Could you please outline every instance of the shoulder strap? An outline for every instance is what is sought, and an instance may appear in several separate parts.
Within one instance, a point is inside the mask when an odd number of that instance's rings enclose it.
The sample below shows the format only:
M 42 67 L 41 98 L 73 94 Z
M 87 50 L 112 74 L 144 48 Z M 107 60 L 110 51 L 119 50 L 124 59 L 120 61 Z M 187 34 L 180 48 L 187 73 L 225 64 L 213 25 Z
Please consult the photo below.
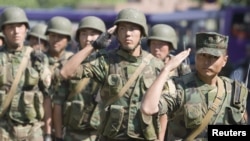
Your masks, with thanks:
M 123 96 L 128 89 L 137 78 L 138 76 L 142 71 L 147 64 L 149 64 L 150 60 L 154 57 L 153 56 L 152 54 L 148 54 L 142 61 L 142 62 L 138 68 L 137 68 L 133 74 L 126 83 L 117 96 L 113 97 L 107 101 L 105 105 L 107 106 L 111 104 L 119 98 Z
M 223 83 L 222 79 L 218 77 L 217 81 L 218 83 L 218 88 L 216 98 L 214 100 L 213 105 L 212 105 L 203 119 L 201 124 L 196 128 L 192 131 L 192 133 L 184 140 L 187 141 L 193 141 L 196 136 L 200 134 L 209 123 L 212 117 L 216 111 L 218 107 L 222 101 L 223 93 Z
M 86 86 L 89 82 L 90 78 L 86 77 L 87 78 L 84 78 L 78 82 L 75 88 L 75 90 L 74 88 L 68 96 L 67 99 L 69 100 L 74 96 L 79 93 L 80 93 L 81 90 L 85 89 Z
M 9 91 L 6 96 L 6 98 L 3 104 L 3 110 L 0 114 L 0 117 L 2 117 L 5 113 L 10 104 L 13 97 L 17 88 L 19 82 L 21 78 L 23 72 L 26 67 L 27 67 L 29 58 L 30 58 L 30 53 L 34 50 L 30 47 L 26 47 L 26 51 L 19 66 L 18 70 L 19 70 L 16 75 L 14 80 Z

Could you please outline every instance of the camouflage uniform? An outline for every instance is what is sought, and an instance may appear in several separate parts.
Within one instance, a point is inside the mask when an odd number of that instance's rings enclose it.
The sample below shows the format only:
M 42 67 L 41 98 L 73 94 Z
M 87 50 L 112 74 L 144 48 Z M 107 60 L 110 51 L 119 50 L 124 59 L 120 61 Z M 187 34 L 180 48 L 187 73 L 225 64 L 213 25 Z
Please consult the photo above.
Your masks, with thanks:
M 28 64 L 23 73 L 16 89 L 14 95 L 8 108 L 6 113 L 1 117 L 0 122 L 0 140 L 12 141 L 13 140 L 38 141 L 43 141 L 43 133 L 41 127 L 43 124 L 44 111 L 43 102 L 44 96 L 48 94 L 48 88 L 50 84 L 51 77 L 51 73 L 48 68 L 48 65 L 45 60 L 45 55 L 41 53 L 39 58 L 34 51 L 30 56 L 24 56 L 27 49 L 32 47 L 24 46 L 19 50 L 11 50 L 8 46 L 4 46 L 0 52 L 0 104 L 1 114 L 3 109 L 3 104 L 6 99 L 6 94 L 8 93 L 18 71 L 19 66 L 23 57 L 28 57 Z M 2 30 L 7 24 L 18 23 L 22 23 L 26 25 L 26 28 L 29 28 L 28 21 L 27 17 L 23 10 L 17 7 L 7 7 L 3 12 L 1 16 L 2 21 L 1 26 Z
M 92 45 L 82 49 L 82 50 L 70 59 L 60 72 L 61 76 L 65 79 L 72 78 L 72 73 L 76 73 L 73 75 L 82 79 L 88 77 L 89 77 L 101 84 L 100 95 L 102 102 L 101 117 L 101 123 L 98 129 L 101 141 L 113 141 L 117 140 L 132 141 L 141 140 L 148 141 L 157 139 L 158 132 L 154 127 L 157 123 L 155 116 L 143 116 L 140 110 L 140 102 L 146 90 L 154 80 L 163 66 L 164 65 L 162 61 L 154 57 L 146 51 L 142 50 L 140 43 L 142 37 L 147 36 L 147 27 L 145 14 L 135 9 L 128 8 L 120 11 L 115 22 L 117 26 L 117 31 L 115 26 L 108 30 L 110 34 L 111 32 L 116 34 L 121 45 L 115 50 L 98 50 L 97 58 L 90 63 L 79 65 L 78 64 L 87 57 L 90 52 L 107 45 L 111 36 L 109 34 L 105 33 L 99 36 Z M 129 79 L 142 62 L 145 62 L 145 67 L 138 75 L 134 82 L 131 83 L 124 93 L 120 92 Z M 133 42 L 125 43 L 126 36 L 130 36 L 126 38 L 133 38 Z M 144 60 L 147 56 L 151 56 L 152 59 L 148 61 Z M 76 61 L 74 66 L 70 63 Z M 101 40 L 103 44 L 99 44 Z M 133 33 L 136 36 L 132 36 Z M 86 54 L 85 51 L 89 51 Z M 127 34 L 131 33 L 131 35 Z
M 168 130 L 167 139 L 168 141 L 185 139 L 195 128 L 201 124 L 203 118 L 207 112 L 209 108 L 213 105 L 213 101 L 216 96 L 218 88 L 205 83 L 198 77 L 197 72 L 189 74 L 171 79 L 167 81 L 167 82 L 159 103 L 160 114 L 167 113 L 169 118 L 168 125 Z M 246 100 L 248 91 L 246 87 L 241 83 L 230 79 L 225 77 L 220 77 L 223 82 L 223 94 L 222 101 L 216 110 L 216 112 L 211 119 L 209 123 L 211 125 L 223 124 L 224 125 L 235 125 L 233 124 L 241 125 L 248 124 L 244 116 L 246 108 Z M 210 54 L 214 56 L 219 56 L 225 54 L 227 46 L 228 39 L 224 36 L 216 33 L 201 33 L 196 35 L 197 53 L 205 53 Z M 207 140 L 207 129 L 206 129 L 196 137 L 195 140 Z
M 47 25 L 47 29 L 46 30 L 45 35 L 48 35 L 49 39 L 48 38 L 49 48 L 46 54 L 48 58 L 49 66 L 52 73 L 52 79 L 51 86 L 49 89 L 50 93 L 50 97 L 46 97 L 45 101 L 47 108 L 54 109 L 49 112 L 48 111 L 48 116 L 45 118 L 51 118 L 55 111 L 57 111 L 54 103 L 52 103 L 53 96 L 54 96 L 58 93 L 60 93 L 60 88 L 67 88 L 69 84 L 60 81 L 58 78 L 58 73 L 60 68 L 67 62 L 68 58 L 72 56 L 73 54 L 74 53 L 65 50 L 68 45 L 69 41 L 71 41 L 72 37 L 71 36 L 72 28 L 72 24 L 70 20 L 64 17 L 58 16 L 56 16 L 51 18 Z M 47 138 L 48 136 L 48 140 L 51 135 L 54 136 L 54 130 L 56 134 L 56 130 L 57 129 L 53 130 L 55 122 L 53 118 L 53 124 L 48 122 L 46 123 L 48 132 L 52 132 L 53 133 L 48 133 L 49 135 L 45 137 Z M 57 44 L 58 41 L 59 43 L 60 44 L 55 47 L 54 48 L 54 44 Z M 53 125 L 52 128 L 51 128 L 47 127 L 51 125 L 51 124 Z M 61 119 L 61 115 L 57 115 L 55 116 L 60 116 Z
M 58 58 L 54 56 L 55 52 L 52 52 L 50 49 L 48 51 L 46 54 L 47 55 L 50 69 L 53 75 L 52 82 L 50 89 L 51 93 L 50 91 L 51 96 L 53 96 L 53 94 L 58 93 L 55 91 L 57 91 L 60 84 L 59 80 L 57 79 L 57 75 L 58 71 L 68 59 L 70 57 L 74 54 L 73 53 L 65 50 L 66 46 L 65 46 L 61 53 L 57 52 L 56 53 L 60 54 L 60 56 Z M 49 21 L 48 26 L 46 30 L 45 35 L 47 35 L 51 32 L 62 35 L 65 35 L 68 39 L 69 42 L 71 39 L 71 33 L 72 23 L 66 18 L 58 16 L 57 16 L 55 17 L 54 17 Z M 65 24 L 60 24 L 63 23 Z
M 61 91 L 54 96 L 53 101 L 56 104 L 63 105 L 63 111 L 62 115 L 63 119 L 63 125 L 65 129 L 65 133 L 64 138 L 65 141 L 95 141 L 97 138 L 97 128 L 100 123 L 100 118 L 99 105 L 97 105 L 96 96 L 101 85 L 92 79 L 88 79 L 86 84 L 80 88 L 82 89 L 79 93 L 75 92 L 79 83 L 82 83 L 79 78 L 75 77 L 63 83 L 68 83 L 68 87 L 64 88 L 60 87 L 58 91 Z M 105 23 L 100 19 L 93 16 L 89 16 L 82 19 L 76 32 L 76 41 L 79 42 L 80 30 L 85 29 L 92 29 L 102 33 L 106 31 Z M 96 52 L 94 52 L 82 63 L 86 63 L 90 62 L 96 58 Z M 95 65 L 92 62 L 91 65 Z
M 95 141 L 97 137 L 97 130 L 96 130 L 99 125 L 100 121 L 99 108 L 96 101 L 95 102 L 95 98 L 98 92 L 100 84 L 95 81 L 91 79 L 88 79 L 86 84 L 85 88 L 80 91 L 80 93 L 75 93 L 73 94 L 74 96 L 70 98 L 68 97 L 76 88 L 77 84 L 81 82 L 79 78 L 75 77 L 67 81 L 62 81 L 63 85 L 67 85 L 67 87 L 59 87 L 53 98 L 53 103 L 56 104 L 60 105 L 63 107 L 62 111 L 63 111 L 62 115 L 63 119 L 63 126 L 65 130 L 64 140 L 67 141 Z M 91 60 L 95 58 L 95 53 L 88 57 L 91 59 Z M 86 62 L 90 62 L 87 59 Z
M 138 78 L 134 83 L 124 95 L 124 96 L 117 100 L 111 105 L 110 105 L 103 110 L 101 121 L 100 129 L 99 130 L 101 135 L 108 138 L 108 140 L 113 139 L 132 140 L 132 138 L 140 140 L 153 140 L 156 136 L 155 131 L 149 128 L 148 127 L 149 131 L 145 130 L 148 125 L 144 124 L 141 118 L 140 107 L 140 102 L 142 97 L 146 90 L 151 84 L 155 78 L 157 74 L 163 65 L 162 61 L 155 58 L 154 57 L 151 61 L 141 73 Z M 126 82 L 148 53 L 148 52 L 141 50 L 142 54 L 138 57 L 130 56 L 125 50 L 120 49 L 109 52 L 100 51 L 100 56 L 94 62 L 95 65 L 90 64 L 88 65 L 83 65 L 82 68 L 77 71 L 79 76 L 95 78 L 94 79 L 99 82 L 104 86 L 102 87 L 100 92 L 102 101 L 105 103 L 106 102 L 113 97 L 117 95 Z M 145 134 L 153 134 L 150 139 L 146 139 Z
M 170 26 L 166 24 L 155 24 L 151 29 L 147 42 L 150 49 L 150 52 L 158 58 L 163 60 L 164 63 L 168 63 L 166 61 L 166 59 L 172 59 L 172 57 L 174 57 L 170 52 L 176 51 L 178 47 L 177 46 L 177 38 L 178 38 L 174 29 Z M 187 74 L 191 72 L 191 69 L 189 65 L 184 62 L 183 62 L 175 69 L 170 72 L 169 77 L 174 77 L 183 75 Z M 167 138 L 165 136 L 167 128 L 167 116 L 164 114 L 160 119 L 160 126 L 162 127 L 159 135 L 159 139 L 163 138 Z M 154 42 L 152 43 L 151 41 L 153 40 Z

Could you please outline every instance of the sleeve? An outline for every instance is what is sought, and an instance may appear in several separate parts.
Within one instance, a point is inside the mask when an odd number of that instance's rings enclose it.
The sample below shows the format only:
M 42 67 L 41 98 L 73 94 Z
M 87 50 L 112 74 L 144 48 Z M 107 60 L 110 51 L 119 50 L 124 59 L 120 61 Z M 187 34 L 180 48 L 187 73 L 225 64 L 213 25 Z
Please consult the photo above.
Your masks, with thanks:
M 70 89 L 69 84 L 69 80 L 65 80 L 61 82 L 60 87 L 58 87 L 56 91 L 55 90 L 53 96 L 52 100 L 54 104 L 62 105 L 67 98 L 67 97 L 69 94 Z
M 161 96 L 159 103 L 159 114 L 161 115 L 166 113 L 168 115 L 176 111 L 180 106 L 182 102 L 182 94 L 183 92 L 177 89 L 176 90 L 176 86 L 173 80 L 174 79 L 169 79 L 166 83 Z
M 40 77 L 39 84 L 39 88 L 45 95 L 49 95 L 49 88 L 51 84 L 52 74 L 51 70 L 50 72 L 48 61 L 45 60 L 48 58 L 44 57 L 44 60 L 40 62 L 39 61 L 39 66 L 37 62 L 36 63 L 37 66 L 35 67 L 38 69 Z M 40 67 L 37 67 L 38 66 Z
M 105 57 L 102 56 L 90 62 L 84 63 L 80 66 L 78 68 L 75 75 L 76 78 L 80 78 L 81 79 L 85 77 L 90 77 L 101 83 L 103 82 L 107 73 L 109 68 L 108 61 Z

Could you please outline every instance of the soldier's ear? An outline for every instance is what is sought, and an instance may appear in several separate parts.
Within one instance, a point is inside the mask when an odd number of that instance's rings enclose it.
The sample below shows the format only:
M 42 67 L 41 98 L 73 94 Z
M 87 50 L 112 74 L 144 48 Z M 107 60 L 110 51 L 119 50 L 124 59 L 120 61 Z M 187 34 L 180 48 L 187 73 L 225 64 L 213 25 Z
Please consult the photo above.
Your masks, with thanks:
M 223 60 L 223 66 L 222 64 L 223 68 L 226 64 L 228 59 L 228 55 L 225 55 L 223 58 L 224 62 Z

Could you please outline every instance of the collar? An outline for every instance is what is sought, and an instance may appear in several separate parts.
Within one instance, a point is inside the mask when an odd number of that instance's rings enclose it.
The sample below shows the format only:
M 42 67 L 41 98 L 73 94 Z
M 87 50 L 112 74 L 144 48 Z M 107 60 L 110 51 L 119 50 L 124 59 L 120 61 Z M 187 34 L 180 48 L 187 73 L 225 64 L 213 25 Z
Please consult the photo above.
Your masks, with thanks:
M 212 86 L 203 82 L 204 81 L 200 80 L 196 72 L 196 75 L 195 80 L 198 87 L 201 91 L 209 91 L 216 88 L 216 86 Z
M 3 50 L 9 53 L 14 54 L 21 54 L 25 51 L 26 47 L 24 46 L 20 49 L 16 50 L 18 49 L 12 49 L 8 48 L 5 44 L 5 46 L 3 46 Z
M 120 48 L 119 50 L 118 48 L 117 54 L 122 57 L 126 60 L 128 60 L 130 62 L 138 62 L 138 60 L 140 60 L 145 56 L 146 56 L 147 53 L 145 53 L 147 52 L 141 49 L 140 52 L 141 52 L 140 56 L 133 56 L 126 51 Z

